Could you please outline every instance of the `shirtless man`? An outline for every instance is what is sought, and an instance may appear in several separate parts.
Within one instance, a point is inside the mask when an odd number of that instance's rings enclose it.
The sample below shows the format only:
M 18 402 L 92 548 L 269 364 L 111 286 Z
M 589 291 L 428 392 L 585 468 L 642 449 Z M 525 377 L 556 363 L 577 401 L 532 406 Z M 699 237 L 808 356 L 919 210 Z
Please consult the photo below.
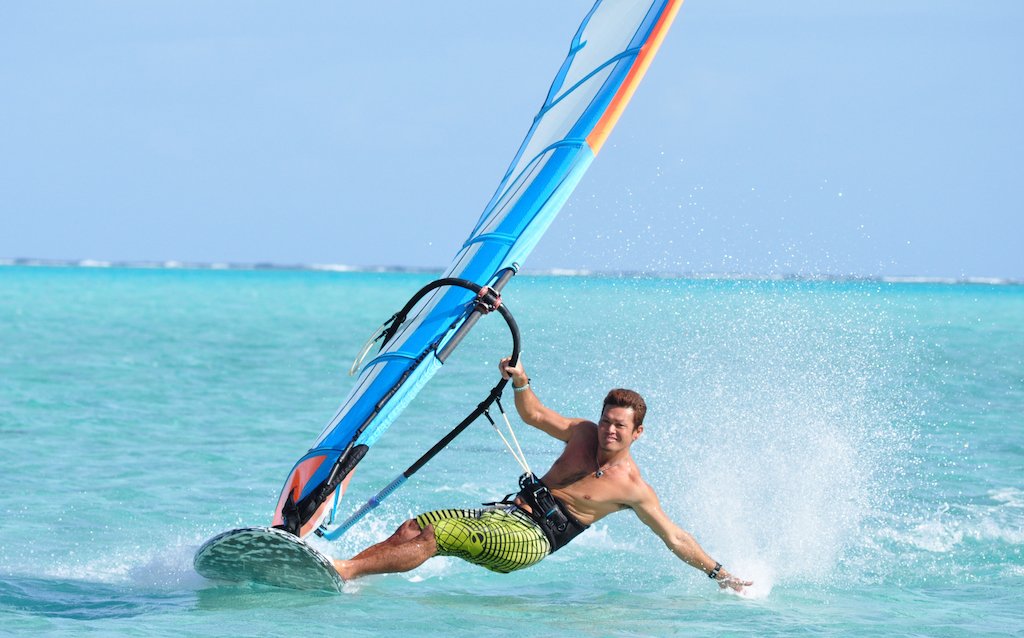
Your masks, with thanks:
M 644 524 L 654 531 L 677 557 L 715 579 L 721 587 L 739 591 L 753 583 L 736 578 L 704 552 L 691 535 L 674 524 L 661 509 L 655 491 L 644 482 L 630 454 L 630 445 L 642 435 L 646 405 L 638 393 L 622 389 L 612 390 L 605 399 L 599 424 L 584 419 L 565 417 L 544 406 L 532 391 L 521 361 L 512 368 L 506 358 L 498 365 L 504 378 L 512 380 L 517 411 L 523 421 L 566 443 L 565 450 L 540 482 L 529 474 L 520 479 L 521 490 L 512 503 L 507 501 L 486 509 L 453 509 L 426 513 L 403 523 L 391 537 L 346 561 L 334 561 L 339 574 L 346 580 L 369 574 L 411 571 L 436 554 L 455 556 L 504 574 L 531 565 L 560 548 L 593 523 L 618 510 L 632 509 Z

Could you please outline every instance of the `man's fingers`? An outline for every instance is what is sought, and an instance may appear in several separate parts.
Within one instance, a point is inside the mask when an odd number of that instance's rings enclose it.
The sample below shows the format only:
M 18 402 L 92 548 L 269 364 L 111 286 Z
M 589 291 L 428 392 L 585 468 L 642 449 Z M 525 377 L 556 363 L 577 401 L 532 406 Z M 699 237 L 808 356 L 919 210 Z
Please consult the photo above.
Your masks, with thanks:
M 754 581 L 744 581 L 734 578 L 730 578 L 719 582 L 721 588 L 729 587 L 737 591 L 741 591 L 745 587 L 752 586 Z
M 522 359 L 517 362 L 515 366 L 510 365 L 511 357 L 505 357 L 499 363 L 499 369 L 503 378 L 506 379 L 511 379 L 516 375 L 512 374 L 516 371 L 523 374 Z

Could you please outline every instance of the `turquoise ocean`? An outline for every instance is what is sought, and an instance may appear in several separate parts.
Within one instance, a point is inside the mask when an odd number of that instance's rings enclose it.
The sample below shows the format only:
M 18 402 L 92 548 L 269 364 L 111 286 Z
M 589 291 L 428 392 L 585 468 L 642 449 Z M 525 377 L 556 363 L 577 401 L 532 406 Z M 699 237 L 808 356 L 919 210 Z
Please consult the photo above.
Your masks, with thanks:
M 412 573 L 363 578 L 336 595 L 207 582 L 192 570 L 192 554 L 205 539 L 228 528 L 269 524 L 281 485 L 293 464 L 315 440 L 353 384 L 348 367 L 366 338 L 434 274 L 415 273 L 0 266 L 0 636 L 508 636 L 819 635 L 1006 636 L 1024 634 L 1024 291 L 1020 284 L 520 275 L 503 295 L 522 329 L 524 363 L 539 397 L 562 414 L 596 418 L 606 390 L 625 386 L 642 392 L 651 407 L 633 455 L 670 516 L 731 571 L 757 582 L 744 596 L 727 593 L 678 560 L 628 511 L 604 519 L 564 549 L 529 570 L 501 576 L 450 558 L 434 558 Z M 487 317 L 362 462 L 341 506 L 343 516 L 392 479 L 477 405 L 497 379 L 496 362 L 512 348 L 503 321 Z M 480 420 L 341 541 L 318 544 L 332 556 L 349 557 L 420 510 L 474 506 L 513 492 L 520 469 L 486 421 Z M 559 445 L 510 416 L 532 467 L 545 470 L 561 450 Z

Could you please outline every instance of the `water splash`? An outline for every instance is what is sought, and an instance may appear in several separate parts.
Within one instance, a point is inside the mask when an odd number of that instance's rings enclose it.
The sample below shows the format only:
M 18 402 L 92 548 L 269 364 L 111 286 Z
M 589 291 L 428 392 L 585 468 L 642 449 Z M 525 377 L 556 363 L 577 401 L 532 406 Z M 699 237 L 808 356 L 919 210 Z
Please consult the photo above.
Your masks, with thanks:
M 717 282 L 621 280 L 603 284 L 621 289 L 612 308 L 587 307 L 584 295 L 573 295 L 574 315 L 611 313 L 625 318 L 621 325 L 572 349 L 577 361 L 558 361 L 541 349 L 539 365 L 587 370 L 590 378 L 572 377 L 565 383 L 571 393 L 569 413 L 591 415 L 608 387 L 633 387 L 646 397 L 649 409 L 645 432 L 633 449 L 646 478 L 659 493 L 666 512 L 736 574 L 749 568 L 766 592 L 776 583 L 840 583 L 849 579 L 864 548 L 860 540 L 876 511 L 889 511 L 893 496 L 907 483 L 902 478 L 915 461 L 909 449 L 917 433 L 911 415 L 917 405 L 904 381 L 915 356 L 900 320 L 871 286 L 860 284 L 813 284 L 806 282 Z

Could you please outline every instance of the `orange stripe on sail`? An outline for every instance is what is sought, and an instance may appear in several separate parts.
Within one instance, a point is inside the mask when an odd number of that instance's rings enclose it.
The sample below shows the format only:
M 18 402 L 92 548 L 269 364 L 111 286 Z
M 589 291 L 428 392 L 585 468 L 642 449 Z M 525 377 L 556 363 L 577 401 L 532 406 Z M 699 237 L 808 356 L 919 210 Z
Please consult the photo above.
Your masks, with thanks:
M 659 48 L 681 5 L 683 0 L 670 0 L 659 19 L 646 43 L 642 46 L 630 71 L 603 115 L 586 140 L 595 155 L 599 152 L 632 96 Z
M 273 525 L 279 525 L 283 523 L 282 510 L 289 494 L 291 494 L 293 501 L 298 502 L 302 489 L 320 466 L 325 460 L 327 456 L 315 456 L 307 459 L 298 465 L 294 470 L 280 496 L 273 521 Z
M 290 477 L 279 499 L 272 525 L 283 525 L 283 508 L 288 496 L 291 495 L 293 502 L 297 502 L 300 498 L 302 490 L 327 458 L 326 456 L 318 456 L 308 458 L 297 466 Z M 299 536 L 303 538 L 313 531 L 323 517 L 328 507 L 333 507 L 334 493 L 332 493 L 300 530 Z M 354 468 L 344 479 L 336 489 L 339 499 L 343 496 L 354 473 Z

